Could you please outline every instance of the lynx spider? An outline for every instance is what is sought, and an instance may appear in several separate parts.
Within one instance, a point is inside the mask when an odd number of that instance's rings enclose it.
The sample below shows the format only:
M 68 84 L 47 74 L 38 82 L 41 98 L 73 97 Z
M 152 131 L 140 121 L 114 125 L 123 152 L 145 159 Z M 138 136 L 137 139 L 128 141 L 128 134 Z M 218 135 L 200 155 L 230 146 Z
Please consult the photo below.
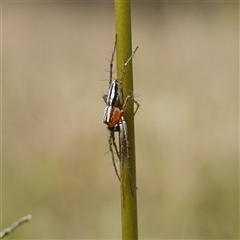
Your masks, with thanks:
M 116 153 L 119 160 L 122 165 L 122 170 L 124 163 L 124 152 L 125 154 L 124 144 L 126 147 L 127 165 L 129 177 L 130 175 L 130 164 L 129 145 L 127 124 L 123 116 L 123 114 L 125 111 L 129 100 L 133 101 L 137 106 L 134 112 L 134 116 L 135 115 L 140 105 L 131 95 L 126 96 L 125 100 L 123 100 L 123 92 L 122 88 L 125 75 L 128 63 L 130 62 L 137 51 L 138 47 L 137 47 L 127 61 L 124 64 L 122 72 L 122 76 L 120 80 L 113 79 L 113 70 L 112 72 L 114 56 L 115 54 L 117 41 L 115 40 L 114 48 L 110 62 L 110 68 L 109 87 L 108 94 L 105 94 L 102 96 L 107 106 L 105 109 L 103 117 L 103 123 L 107 124 L 109 149 L 111 153 L 113 165 L 117 176 L 120 182 L 120 177 L 116 166 L 113 148 L 114 147 Z M 119 145 L 120 153 L 117 147 L 115 140 L 114 132 L 119 132 Z M 130 181 L 130 187 L 132 192 L 131 183 L 131 178 Z

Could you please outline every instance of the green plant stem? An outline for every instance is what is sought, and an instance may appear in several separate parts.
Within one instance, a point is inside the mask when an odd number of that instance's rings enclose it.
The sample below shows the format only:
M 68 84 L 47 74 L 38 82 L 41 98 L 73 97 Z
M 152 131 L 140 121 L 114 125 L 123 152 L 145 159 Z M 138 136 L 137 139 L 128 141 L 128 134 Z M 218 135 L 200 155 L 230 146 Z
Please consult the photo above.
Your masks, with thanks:
M 135 154 L 134 129 L 134 122 L 133 105 L 132 101 L 129 101 L 127 109 L 124 113 L 124 117 L 127 123 L 128 129 L 128 137 L 130 145 L 129 156 L 130 154 L 130 177 L 128 173 L 126 152 L 125 150 L 124 163 L 124 169 L 120 169 L 121 177 L 121 188 L 122 210 L 122 239 L 138 239 L 137 209 L 136 177 Z M 122 75 L 122 71 L 124 64 L 132 54 L 131 26 L 130 0 L 115 0 L 116 33 L 117 35 L 117 47 L 116 51 L 117 63 L 117 78 L 121 79 Z M 123 94 L 124 100 L 127 95 L 132 95 L 133 91 L 132 61 L 130 61 L 128 65 L 125 77 L 123 83 Z M 130 188 L 130 181 L 131 179 L 132 192 Z M 123 166 L 120 163 L 120 168 Z

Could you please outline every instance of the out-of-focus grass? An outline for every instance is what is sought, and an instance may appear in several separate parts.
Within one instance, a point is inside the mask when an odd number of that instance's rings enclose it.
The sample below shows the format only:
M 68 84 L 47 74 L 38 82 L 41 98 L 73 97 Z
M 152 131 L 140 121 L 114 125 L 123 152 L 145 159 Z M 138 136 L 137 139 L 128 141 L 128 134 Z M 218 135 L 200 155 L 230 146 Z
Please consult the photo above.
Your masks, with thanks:
M 100 81 L 108 78 L 108 63 L 105 59 L 110 58 L 114 37 L 114 7 L 112 3 L 56 3 L 13 3 L 3 2 L 2 7 L 2 94 L 3 102 L 2 106 L 3 120 L 2 199 L 3 207 L 2 211 L 3 227 L 6 227 L 23 215 L 30 213 L 33 217 L 32 221 L 14 232 L 9 238 L 37 239 L 58 238 L 120 238 L 120 201 L 119 184 L 113 170 L 108 150 L 106 129 L 102 122 L 104 103 L 101 98 L 101 94 L 107 91 L 107 81 Z M 238 238 L 239 214 L 238 191 L 238 73 L 238 3 L 146 3 L 134 2 L 132 6 L 133 34 L 133 47 L 139 44 L 140 48 L 134 59 L 134 75 L 135 93 L 142 108 L 136 116 L 136 132 L 139 220 L 139 238 L 199 238 Z

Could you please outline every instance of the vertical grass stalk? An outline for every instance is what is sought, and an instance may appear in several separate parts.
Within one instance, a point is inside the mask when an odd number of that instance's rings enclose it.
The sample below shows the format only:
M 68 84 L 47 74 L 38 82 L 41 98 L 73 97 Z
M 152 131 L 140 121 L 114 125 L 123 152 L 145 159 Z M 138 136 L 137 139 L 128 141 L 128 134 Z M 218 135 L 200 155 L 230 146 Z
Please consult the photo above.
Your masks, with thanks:
M 124 163 L 125 161 L 123 172 L 121 168 L 120 173 L 124 172 L 121 177 L 121 188 L 122 210 L 122 239 L 138 239 L 137 209 L 136 177 L 135 151 L 134 132 L 134 123 L 133 104 L 130 100 L 127 109 L 124 113 L 124 117 L 127 123 L 128 129 L 128 135 L 130 146 L 130 175 L 129 177 L 127 166 L 127 159 L 125 153 L 124 159 Z M 115 0 L 115 19 L 116 23 L 117 45 L 116 53 L 117 61 L 117 78 L 121 80 L 122 71 L 124 64 L 132 54 L 131 24 L 130 0 Z M 133 94 L 133 83 L 132 64 L 132 60 L 128 65 L 126 74 L 124 79 L 123 86 L 123 94 L 124 98 L 128 95 Z M 132 193 L 129 185 L 130 179 L 131 177 L 132 189 Z

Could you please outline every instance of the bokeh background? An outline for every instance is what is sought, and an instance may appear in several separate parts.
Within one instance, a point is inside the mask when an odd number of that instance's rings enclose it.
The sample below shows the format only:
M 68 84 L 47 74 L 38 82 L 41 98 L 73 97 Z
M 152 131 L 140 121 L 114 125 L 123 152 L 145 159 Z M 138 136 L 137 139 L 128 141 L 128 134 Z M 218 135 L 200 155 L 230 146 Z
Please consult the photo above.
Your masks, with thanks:
M 2 144 L 1 211 L 2 227 L 6 228 L 23 215 L 32 214 L 32 220 L 12 233 L 7 239 L 121 239 L 120 201 L 119 184 L 115 175 L 108 150 L 106 126 L 101 122 L 105 105 L 101 97 L 108 87 L 109 65 L 115 32 L 114 1 L 76 2 L 41 2 L 1 1 L 2 39 Z M 239 239 L 239 169 L 238 156 L 239 42 L 239 2 L 142 2 L 132 1 L 132 29 L 133 47 L 138 45 L 139 49 L 134 59 L 134 91 L 141 108 L 135 118 L 138 198 L 139 239 Z

